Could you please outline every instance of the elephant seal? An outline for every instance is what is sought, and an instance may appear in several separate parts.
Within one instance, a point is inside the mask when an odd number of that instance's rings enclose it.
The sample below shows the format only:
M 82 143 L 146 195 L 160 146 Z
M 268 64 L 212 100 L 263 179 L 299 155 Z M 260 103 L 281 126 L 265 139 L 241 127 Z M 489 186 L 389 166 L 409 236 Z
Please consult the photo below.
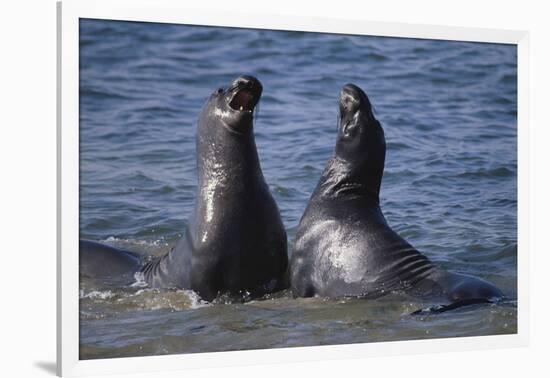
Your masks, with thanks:
M 326 297 L 378 297 L 393 291 L 405 291 L 413 295 L 443 298 L 449 305 L 449 310 L 459 305 L 490 301 L 502 297 L 501 291 L 491 284 L 478 278 L 449 272 L 439 268 L 390 228 L 385 219 L 379 204 L 379 194 L 384 167 L 386 147 L 383 129 L 373 114 L 371 104 L 366 94 L 359 87 L 347 83 L 340 92 L 338 135 L 334 155 L 328 162 L 298 226 L 290 266 L 291 287 L 295 296 L 308 297 L 316 295 Z
M 142 270 L 145 280 L 153 287 L 176 287 L 192 289 L 204 299 L 211 300 L 221 293 L 237 294 L 246 292 L 254 296 L 260 296 L 285 287 L 285 276 L 288 264 L 287 249 L 287 236 L 276 204 L 263 177 L 253 134 L 253 113 L 262 93 L 262 85 L 255 77 L 243 76 L 234 80 L 227 90 L 220 88 L 211 95 L 203 108 L 199 118 L 196 144 L 198 171 L 198 187 L 194 211 L 184 234 L 173 250 L 166 255 L 147 264 Z
M 234 80 L 226 91 L 221 87 L 209 97 L 199 117 L 196 144 L 198 172 L 198 185 L 195 206 L 183 235 L 172 250 L 163 256 L 145 263 L 138 272 L 134 264 L 128 264 L 129 269 L 142 274 L 142 278 L 153 288 L 177 288 L 193 290 L 206 300 L 212 300 L 220 294 L 248 295 L 255 297 L 286 288 L 288 284 L 287 236 L 276 204 L 263 177 L 255 143 L 253 128 L 254 110 L 262 94 L 262 84 L 253 76 L 243 76 Z M 118 251 L 111 251 L 116 255 L 120 258 Z

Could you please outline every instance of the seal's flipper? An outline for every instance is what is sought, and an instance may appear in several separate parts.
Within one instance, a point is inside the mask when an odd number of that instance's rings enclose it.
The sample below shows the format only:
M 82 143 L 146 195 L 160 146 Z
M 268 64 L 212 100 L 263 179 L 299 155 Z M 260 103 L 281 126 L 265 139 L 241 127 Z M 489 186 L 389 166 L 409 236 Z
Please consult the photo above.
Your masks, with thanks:
M 494 301 L 482 298 L 478 299 L 473 298 L 471 299 L 467 299 L 461 300 L 445 305 L 439 305 L 417 310 L 409 314 L 412 315 L 421 315 L 436 314 L 445 312 L 456 309 L 462 307 L 477 304 L 485 304 L 494 303 Z

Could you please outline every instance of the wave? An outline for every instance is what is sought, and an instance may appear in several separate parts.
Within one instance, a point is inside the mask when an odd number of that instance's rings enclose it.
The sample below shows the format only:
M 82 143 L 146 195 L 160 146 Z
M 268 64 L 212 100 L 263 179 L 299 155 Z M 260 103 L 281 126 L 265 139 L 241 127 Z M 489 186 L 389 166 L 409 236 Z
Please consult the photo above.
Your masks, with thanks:
M 92 98 L 110 100 L 108 99 L 115 100 L 128 100 L 133 97 L 127 95 L 107 90 L 104 88 L 98 88 L 87 86 L 81 86 L 79 93 L 80 97 L 85 99 L 90 97 Z
M 81 305 L 84 305 L 87 316 L 93 316 L 95 312 L 99 312 L 103 311 L 105 305 L 111 306 L 113 312 L 125 312 L 139 310 L 148 310 L 152 311 L 161 310 L 179 311 L 192 310 L 201 308 L 211 306 L 211 303 L 202 300 L 198 294 L 191 290 L 169 289 L 155 289 L 137 286 L 128 288 L 103 290 L 95 289 L 87 292 L 81 288 L 79 295 Z
M 454 177 L 461 178 L 477 178 L 481 177 L 486 178 L 490 178 L 511 177 L 516 176 L 516 172 L 506 167 L 497 167 L 499 168 L 487 169 L 481 169 L 474 171 L 467 171 L 459 174 Z

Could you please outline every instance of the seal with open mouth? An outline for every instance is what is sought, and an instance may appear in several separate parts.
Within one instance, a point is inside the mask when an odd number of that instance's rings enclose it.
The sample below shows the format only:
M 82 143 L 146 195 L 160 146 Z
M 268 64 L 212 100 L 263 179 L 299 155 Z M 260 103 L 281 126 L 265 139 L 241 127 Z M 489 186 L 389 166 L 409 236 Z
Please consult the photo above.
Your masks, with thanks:
M 359 87 L 347 83 L 340 92 L 340 114 L 336 146 L 334 156 L 329 160 L 298 226 L 290 267 L 291 286 L 294 294 L 301 297 L 316 295 L 330 297 L 377 297 L 393 291 L 403 290 L 415 295 L 442 298 L 448 307 L 439 307 L 438 312 L 467 304 L 488 302 L 502 297 L 500 290 L 491 284 L 477 278 L 445 271 L 433 265 L 430 260 L 419 252 L 390 228 L 386 221 L 379 205 L 379 194 L 384 167 L 386 147 L 383 129 L 373 114 L 371 104 L 366 94 Z
M 226 90 L 220 88 L 212 94 L 204 106 L 199 118 L 196 143 L 198 171 L 198 186 L 194 210 L 184 234 L 173 250 L 164 256 L 149 263 L 141 269 L 145 279 L 151 287 L 175 287 L 195 290 L 203 299 L 211 300 L 221 293 L 237 294 L 245 292 L 253 296 L 259 296 L 284 288 L 288 262 L 286 233 L 276 204 L 263 177 L 253 134 L 253 113 L 262 93 L 262 85 L 255 77 L 243 76 L 234 80 Z
M 254 138 L 253 129 L 254 110 L 262 95 L 262 85 L 255 77 L 243 76 L 234 80 L 227 89 L 220 88 L 209 97 L 199 117 L 196 144 L 198 172 L 198 185 L 194 209 L 182 237 L 170 252 L 136 269 L 134 259 L 127 265 L 136 271 L 140 270 L 145 281 L 153 288 L 173 288 L 190 289 L 198 293 L 204 300 L 211 300 L 222 293 L 258 297 L 287 287 L 287 236 L 276 204 L 263 177 Z M 104 269 L 108 269 L 109 251 L 118 256 L 120 252 L 107 246 L 99 247 L 83 241 L 91 249 L 101 249 Z M 86 253 L 88 258 L 94 254 Z

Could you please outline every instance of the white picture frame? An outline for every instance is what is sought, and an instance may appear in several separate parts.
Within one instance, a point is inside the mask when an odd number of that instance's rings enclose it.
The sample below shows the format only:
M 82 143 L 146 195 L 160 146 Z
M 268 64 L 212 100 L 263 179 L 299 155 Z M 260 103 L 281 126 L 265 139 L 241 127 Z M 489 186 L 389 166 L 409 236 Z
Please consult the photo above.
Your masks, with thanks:
M 58 111 L 57 157 L 58 183 L 57 288 L 57 373 L 63 376 L 72 376 L 182 370 L 206 366 L 211 367 L 236 366 L 282 362 L 291 362 L 448 351 L 462 351 L 524 346 L 528 344 L 529 324 L 529 302 L 528 261 L 529 256 L 527 215 L 528 201 L 527 185 L 528 179 L 528 73 L 529 37 L 527 32 L 517 31 L 403 24 L 296 17 L 266 14 L 249 17 L 243 12 L 208 12 L 187 8 L 181 1 L 173 0 L 113 0 L 106 2 L 66 0 L 58 4 L 58 59 L 57 72 L 58 82 L 57 95 Z M 455 338 L 291 348 L 106 359 L 79 360 L 79 284 L 78 267 L 79 207 L 79 36 L 78 22 L 80 18 L 85 18 L 251 28 L 384 36 L 517 44 L 518 61 L 518 309 L 518 333 L 510 335 Z

